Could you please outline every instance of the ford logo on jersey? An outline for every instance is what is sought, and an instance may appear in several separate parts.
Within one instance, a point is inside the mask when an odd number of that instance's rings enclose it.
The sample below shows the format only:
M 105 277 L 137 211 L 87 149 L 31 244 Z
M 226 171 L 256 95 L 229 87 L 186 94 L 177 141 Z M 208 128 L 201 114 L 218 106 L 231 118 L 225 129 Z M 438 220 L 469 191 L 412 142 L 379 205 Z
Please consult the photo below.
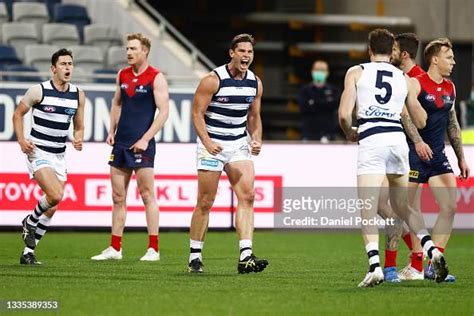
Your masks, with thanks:
M 68 108 L 66 110 L 65 108 L 65 113 L 72 116 L 73 115 L 76 113 L 76 109 Z
M 51 112 L 49 113 L 54 112 L 56 111 L 56 108 L 53 106 L 49 106 L 47 105 L 43 107 L 43 110 L 46 112 Z
M 253 95 L 252 97 L 248 97 L 244 100 L 247 100 L 245 101 L 249 103 L 253 102 L 254 98 Z
M 390 112 L 388 111 L 389 109 L 374 105 L 371 105 L 365 112 L 365 116 L 370 117 L 376 117 L 393 118 L 395 117 L 395 113 L 394 112 Z
M 429 94 L 428 93 L 425 97 L 426 100 L 430 102 L 434 102 L 436 98 L 435 95 Z

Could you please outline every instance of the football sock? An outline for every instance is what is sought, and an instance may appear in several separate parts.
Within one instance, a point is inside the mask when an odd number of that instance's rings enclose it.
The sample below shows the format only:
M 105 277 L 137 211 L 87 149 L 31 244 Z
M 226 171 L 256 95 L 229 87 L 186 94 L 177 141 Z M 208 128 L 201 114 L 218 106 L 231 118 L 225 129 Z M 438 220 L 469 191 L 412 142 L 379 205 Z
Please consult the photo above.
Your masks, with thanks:
M 120 251 L 121 249 L 121 244 L 122 236 L 112 235 L 111 238 L 111 245 L 116 251 Z
M 252 254 L 252 240 L 246 239 L 244 239 L 239 241 L 240 255 L 240 261 L 243 261 L 244 259 Z
M 384 268 L 391 267 L 396 267 L 397 250 L 385 250 L 385 263 Z
M 149 241 L 148 248 L 153 248 L 157 253 L 159 250 L 159 244 L 158 246 L 159 236 L 157 235 L 149 235 Z
M 189 262 L 191 262 L 193 260 L 198 258 L 199 259 L 202 261 L 202 250 L 204 242 L 202 241 L 198 241 L 190 239 L 190 251 Z
M 31 215 L 32 216 L 29 216 L 27 220 L 28 224 L 35 226 L 36 226 L 39 221 L 40 216 L 50 208 L 53 207 L 47 201 L 46 197 L 47 196 L 43 195 L 38 202 L 38 203 L 35 208 Z
M 370 242 L 366 244 L 366 251 L 368 256 L 369 264 L 369 272 L 373 272 L 374 271 L 376 267 L 380 267 L 380 261 L 378 249 L 378 243 L 374 242 Z

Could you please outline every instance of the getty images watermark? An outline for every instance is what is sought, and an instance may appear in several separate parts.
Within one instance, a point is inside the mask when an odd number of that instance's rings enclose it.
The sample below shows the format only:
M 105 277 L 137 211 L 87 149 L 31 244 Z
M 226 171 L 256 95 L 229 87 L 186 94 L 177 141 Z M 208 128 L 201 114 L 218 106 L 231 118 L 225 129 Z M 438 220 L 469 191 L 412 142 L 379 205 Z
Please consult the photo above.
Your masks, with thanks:
M 363 209 L 373 209 L 378 207 L 378 201 L 377 194 L 373 194 L 369 191 L 364 193 L 365 198 L 359 197 L 359 188 L 343 188 L 299 187 L 284 187 L 277 195 L 276 205 L 280 206 L 275 215 L 274 224 L 276 228 L 306 229 L 329 228 L 356 228 L 362 225 L 377 227 L 391 226 L 395 225 L 395 218 L 382 218 L 378 216 L 367 218 L 362 218 L 359 212 Z

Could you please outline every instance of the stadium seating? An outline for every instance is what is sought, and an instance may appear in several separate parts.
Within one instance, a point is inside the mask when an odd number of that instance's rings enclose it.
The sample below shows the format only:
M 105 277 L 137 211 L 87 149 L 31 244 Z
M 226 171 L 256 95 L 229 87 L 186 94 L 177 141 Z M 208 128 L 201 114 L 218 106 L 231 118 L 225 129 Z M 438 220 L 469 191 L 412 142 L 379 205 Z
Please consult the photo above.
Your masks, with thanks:
M 85 45 L 79 45 L 77 46 L 73 46 L 69 47 L 73 54 L 75 67 L 80 67 L 86 72 L 91 73 L 97 69 L 102 69 L 104 64 L 104 56 L 101 49 L 97 47 Z
M 65 23 L 47 23 L 43 25 L 43 43 L 48 44 L 54 45 L 62 47 L 66 47 L 80 44 L 79 34 L 77 29 L 74 25 Z
M 106 52 L 109 47 L 122 45 L 122 41 L 117 31 L 113 28 L 107 25 L 103 24 L 92 24 L 84 26 L 84 44 L 89 45 L 98 46 L 102 48 L 104 53 Z
M 65 4 L 59 3 L 54 5 L 54 17 L 53 21 L 63 23 L 70 23 L 75 25 L 78 29 L 81 40 L 82 42 L 83 38 L 83 32 L 84 26 L 90 24 L 90 18 L 88 15 L 87 10 L 84 6 L 69 4 Z
M 27 82 L 36 82 L 41 81 L 45 79 L 38 75 L 37 76 L 33 75 L 6 75 L 5 77 L 4 75 L 4 80 L 8 81 Z M 5 70 L 7 71 L 24 72 L 22 73 L 29 72 L 39 72 L 36 68 L 28 66 L 20 65 L 10 65 L 5 67 Z
M 117 70 L 111 69 L 98 69 L 93 72 L 96 75 L 115 75 L 117 74 Z M 112 83 L 112 84 L 116 82 L 116 78 L 102 78 L 94 76 L 94 82 L 97 83 Z
M 46 5 L 44 3 L 22 2 L 13 2 L 13 21 L 20 22 L 26 22 L 35 24 L 39 32 L 41 32 L 42 24 L 49 22 L 49 17 Z
M 7 66 L 12 65 L 21 65 L 21 61 L 17 55 L 14 47 L 9 45 L 4 45 L 0 44 L 0 70 L 5 70 Z
M 4 43 L 11 45 L 15 47 L 18 57 L 23 60 L 25 56 L 25 46 L 31 44 L 37 44 L 39 41 L 39 36 L 36 28 L 33 23 L 13 22 L 3 24 L 2 28 L 3 38 Z
M 107 52 L 106 63 L 106 68 L 108 69 L 112 69 L 117 70 L 128 65 L 126 55 L 126 48 L 122 46 L 114 46 L 109 48 Z
M 51 65 L 51 57 L 53 53 L 60 49 L 58 47 L 53 45 L 43 44 L 36 44 L 32 45 L 27 45 L 25 48 L 25 65 L 36 67 L 39 71 L 44 72 L 49 72 Z
M 1 2 L 0 3 L 0 30 L 3 24 L 8 22 L 9 21 L 9 17 L 5 3 Z M 0 42 L 2 41 L 2 35 L 0 31 Z
M 53 21 L 54 19 L 54 6 L 59 3 L 61 3 L 61 0 L 44 0 L 45 3 L 47 7 L 49 16 L 50 16 L 50 21 Z
M 0 0 L 0 3 L 3 3 L 5 6 L 8 17 L 9 18 L 8 21 L 11 21 L 12 19 L 12 6 L 13 0 Z

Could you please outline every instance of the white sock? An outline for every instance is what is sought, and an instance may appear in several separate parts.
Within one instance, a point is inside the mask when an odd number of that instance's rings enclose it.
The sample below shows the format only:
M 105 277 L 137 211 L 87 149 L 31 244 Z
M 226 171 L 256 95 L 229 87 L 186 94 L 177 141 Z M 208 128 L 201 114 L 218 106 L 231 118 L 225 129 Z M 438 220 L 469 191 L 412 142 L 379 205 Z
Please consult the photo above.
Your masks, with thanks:
M 370 242 L 366 244 L 365 248 L 368 255 L 369 267 L 369 272 L 373 272 L 374 271 L 376 267 L 380 267 L 380 260 L 378 250 L 378 243 L 376 242 Z
M 246 239 L 244 239 L 239 241 L 240 255 L 240 261 L 244 260 L 244 259 L 252 254 L 252 240 Z
M 437 252 L 439 251 L 435 246 L 435 245 L 432 240 L 431 237 L 426 229 L 420 231 L 416 234 L 420 241 L 421 241 L 421 245 L 425 253 L 428 255 L 429 259 L 432 259 L 433 252 Z
M 189 262 L 197 258 L 201 260 L 202 262 L 202 250 L 204 242 L 202 241 L 198 241 L 190 239 L 190 251 Z
M 25 247 L 23 252 L 23 256 L 24 255 L 28 253 L 34 253 L 34 249 L 33 249 L 26 247 Z

